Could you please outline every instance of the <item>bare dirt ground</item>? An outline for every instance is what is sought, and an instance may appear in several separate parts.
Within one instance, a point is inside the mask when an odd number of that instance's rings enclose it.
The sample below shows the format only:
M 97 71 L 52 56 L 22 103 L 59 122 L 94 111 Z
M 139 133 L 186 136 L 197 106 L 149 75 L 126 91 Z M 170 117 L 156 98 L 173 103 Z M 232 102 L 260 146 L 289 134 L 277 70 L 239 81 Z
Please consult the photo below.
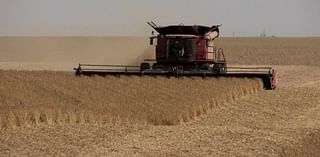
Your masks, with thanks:
M 157 110 L 163 115 L 173 115 L 173 121 L 180 119 L 178 123 L 162 123 L 144 122 L 149 119 L 136 114 L 132 115 L 127 112 L 120 117 L 138 117 L 138 121 L 124 123 L 113 121 L 101 124 L 91 116 L 83 116 L 84 122 L 77 121 L 77 117 L 64 110 L 57 113 L 68 113 L 70 114 L 57 114 L 50 116 L 41 117 L 41 108 L 47 108 L 59 106 L 63 109 L 68 109 L 67 104 L 75 105 L 78 100 L 85 102 L 77 108 L 83 110 L 104 113 L 105 111 L 96 108 L 107 99 L 116 102 L 112 97 L 121 98 L 119 94 L 125 97 L 130 93 L 137 91 L 133 85 L 127 93 L 116 89 L 118 95 L 108 97 L 100 101 L 93 90 L 104 91 L 103 87 L 107 86 L 114 81 L 126 85 L 125 79 L 115 80 L 108 78 L 73 78 L 72 73 L 64 72 L 37 71 L 28 73 L 23 71 L 1 71 L 0 106 L 2 117 L 11 117 L 13 121 L 7 121 L 3 118 L 2 128 L 0 132 L 0 153 L 4 156 L 318 156 L 320 152 L 320 52 L 320 38 L 273 38 L 267 39 L 249 38 L 241 39 L 219 39 L 218 44 L 225 48 L 225 53 L 232 64 L 272 65 L 278 70 L 279 78 L 279 87 L 273 91 L 255 90 L 262 84 L 255 84 L 256 80 L 232 80 L 237 83 L 238 89 L 222 80 L 205 80 L 203 85 L 201 81 L 185 79 L 181 86 L 169 79 L 160 81 L 161 90 L 156 91 L 163 94 L 169 91 L 174 95 L 179 95 L 171 89 L 186 91 L 189 81 L 196 81 L 190 94 L 203 96 L 202 100 L 193 100 L 190 95 L 189 101 L 175 97 L 164 99 L 166 103 L 171 102 Z M 32 123 L 36 119 L 29 114 L 29 121 L 20 126 L 22 119 L 17 118 L 15 111 L 39 110 L 38 123 Z M 141 93 L 137 95 L 130 94 L 132 98 L 126 98 L 121 104 L 132 103 L 135 107 L 148 106 L 143 100 L 152 100 L 147 98 L 138 99 Z M 190 106 L 200 106 L 199 114 L 184 121 L 176 115 L 189 112 Z M 217 92 L 221 87 L 214 87 L 218 81 L 223 85 L 229 85 L 225 90 Z M 203 103 L 208 102 L 210 106 L 207 110 L 197 102 Z M 238 83 L 245 81 L 253 87 L 249 88 Z M 120 111 L 134 111 L 129 105 Z M 139 113 L 148 112 L 146 108 L 134 110 Z M 73 96 L 78 94 L 86 98 L 76 100 Z M 107 114 L 121 112 L 115 107 Z M 75 95 L 74 88 L 82 88 L 89 84 L 88 89 L 78 89 Z M 220 97 L 224 97 L 222 102 L 213 102 Z M 164 107 L 176 110 L 160 110 Z M 165 87 L 167 81 L 172 89 Z M 153 82 L 153 78 L 142 82 Z M 157 99 L 156 103 L 161 103 L 162 99 Z M 205 94 L 204 90 L 214 94 Z M 20 62 L 19 60 L 12 59 L 11 61 Z M 141 79 L 132 77 L 136 81 Z M 3 59 L 8 64 L 8 59 Z M 19 103 L 31 101 L 25 104 Z M 77 107 L 71 107 L 73 111 Z M 186 103 L 175 103 L 181 101 Z M 63 102 L 58 104 L 52 102 Z M 116 88 L 117 84 L 111 87 Z M 171 105 L 176 105 L 173 109 Z M 11 114 L 7 114 L 10 109 Z M 57 115 L 62 115 L 59 119 Z

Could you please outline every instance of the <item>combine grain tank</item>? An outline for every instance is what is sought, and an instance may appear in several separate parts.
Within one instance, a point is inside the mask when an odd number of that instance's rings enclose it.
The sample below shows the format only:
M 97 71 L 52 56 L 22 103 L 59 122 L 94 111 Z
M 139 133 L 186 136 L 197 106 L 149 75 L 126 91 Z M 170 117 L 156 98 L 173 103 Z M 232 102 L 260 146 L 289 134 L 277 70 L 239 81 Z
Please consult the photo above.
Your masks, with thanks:
M 230 77 L 253 78 L 259 78 L 263 81 L 264 89 L 275 89 L 276 85 L 276 71 L 271 67 L 232 67 L 228 66 L 222 49 L 215 46 L 214 41 L 219 35 L 219 28 L 221 25 L 206 26 L 196 25 L 184 26 L 186 25 L 173 25 L 161 27 L 152 22 L 147 23 L 159 34 L 155 35 L 153 31 L 150 40 L 150 44 L 153 45 L 156 39 L 155 59 L 147 59 L 138 66 L 116 65 L 103 65 L 81 64 L 76 68 L 74 68 L 77 76 L 84 75 L 90 76 L 93 75 L 99 75 L 103 76 L 108 75 L 137 75 L 141 76 L 145 75 L 175 77 L 186 76 L 215 77 Z

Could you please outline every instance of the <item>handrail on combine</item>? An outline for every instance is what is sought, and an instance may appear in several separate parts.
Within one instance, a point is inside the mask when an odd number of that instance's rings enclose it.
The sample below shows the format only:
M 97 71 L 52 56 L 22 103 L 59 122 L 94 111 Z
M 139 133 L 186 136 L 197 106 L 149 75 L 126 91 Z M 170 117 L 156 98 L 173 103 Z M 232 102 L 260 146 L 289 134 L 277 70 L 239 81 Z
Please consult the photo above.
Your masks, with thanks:
M 84 66 L 94 67 L 94 66 L 98 67 L 96 66 L 103 67 L 103 66 L 106 67 L 141 67 L 139 66 L 124 65 L 102 65 L 88 64 L 79 64 L 79 67 Z
M 272 74 L 274 70 L 272 67 L 243 67 L 229 66 L 231 67 L 227 67 L 227 73 L 265 73 Z
M 77 68 L 74 68 L 75 72 L 76 70 L 76 75 L 80 75 L 84 73 L 82 72 L 92 72 L 90 73 L 98 72 L 96 73 L 103 72 L 108 72 L 112 73 L 117 72 L 124 72 L 125 74 L 129 72 L 135 72 L 139 70 L 140 66 L 121 65 L 104 65 L 86 64 L 79 64 Z M 102 67 L 103 68 L 98 68 L 98 67 Z

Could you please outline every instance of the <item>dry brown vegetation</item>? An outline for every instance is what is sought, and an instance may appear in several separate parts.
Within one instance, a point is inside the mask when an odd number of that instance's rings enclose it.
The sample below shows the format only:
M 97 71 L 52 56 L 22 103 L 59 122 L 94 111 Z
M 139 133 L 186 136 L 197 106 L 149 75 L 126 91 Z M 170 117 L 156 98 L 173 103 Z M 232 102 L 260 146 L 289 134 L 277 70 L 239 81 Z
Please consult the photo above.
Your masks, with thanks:
M 217 106 L 234 100 L 239 97 L 244 96 L 262 89 L 261 80 L 246 79 L 208 78 L 204 79 L 200 78 L 184 78 L 146 77 L 116 77 L 112 76 L 108 77 L 75 77 L 72 73 L 62 72 L 28 71 L 0 71 L 1 86 L 0 90 L 1 100 L 0 124 L 4 128 L 19 126 L 40 125 L 41 123 L 50 124 L 62 124 L 66 123 L 70 124 L 83 123 L 95 124 L 134 123 L 162 125 L 170 125 L 188 121 L 204 113 L 208 112 Z
M 223 38 L 218 40 L 218 46 L 223 47 L 230 64 L 273 65 L 278 70 L 279 78 L 279 87 L 274 91 L 262 91 L 260 80 L 240 79 L 216 79 L 186 78 L 179 80 L 174 78 L 132 77 L 128 78 L 106 77 L 86 77 L 76 78 L 69 72 L 39 71 L 0 71 L 0 115 L 1 119 L 0 142 L 0 153 L 4 156 L 291 156 L 318 156 L 320 143 L 320 60 L 320 38 Z M 118 54 L 110 52 L 114 47 L 102 44 L 113 39 L 109 38 L 86 38 L 46 38 L 42 40 L 38 38 L 27 39 L 5 38 L 0 39 L 0 47 L 1 61 L 6 61 L 0 67 L 4 69 L 12 69 L 23 66 L 22 62 L 27 62 L 36 66 L 42 62 L 47 62 L 49 66 L 43 65 L 42 69 L 59 69 L 55 64 L 67 69 L 72 69 L 66 63 L 73 58 L 91 61 L 97 63 L 104 63 L 103 59 L 116 63 L 123 59 L 131 63 L 132 56 L 121 56 L 113 61 L 111 57 Z M 135 56 L 145 56 L 146 52 L 153 51 L 139 37 L 134 44 L 129 44 L 134 52 Z M 114 40 L 115 49 L 124 52 L 128 47 L 120 48 L 121 43 L 126 42 L 131 43 L 134 39 L 118 39 Z M 19 58 L 25 49 L 27 59 Z M 34 66 L 29 66 L 21 69 L 32 70 Z M 91 55 L 85 51 L 91 51 L 99 56 Z M 17 47 L 13 44 L 16 39 Z M 33 56 L 44 56 L 39 58 Z

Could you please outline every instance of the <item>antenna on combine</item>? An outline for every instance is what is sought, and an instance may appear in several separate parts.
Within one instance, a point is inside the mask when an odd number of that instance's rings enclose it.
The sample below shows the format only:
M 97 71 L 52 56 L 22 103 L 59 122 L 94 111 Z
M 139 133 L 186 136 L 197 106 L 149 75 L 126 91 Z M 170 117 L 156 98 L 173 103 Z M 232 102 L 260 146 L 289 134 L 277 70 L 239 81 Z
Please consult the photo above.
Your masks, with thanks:
M 152 21 L 146 23 L 148 24 L 148 25 L 155 29 L 155 28 L 159 27 Z

